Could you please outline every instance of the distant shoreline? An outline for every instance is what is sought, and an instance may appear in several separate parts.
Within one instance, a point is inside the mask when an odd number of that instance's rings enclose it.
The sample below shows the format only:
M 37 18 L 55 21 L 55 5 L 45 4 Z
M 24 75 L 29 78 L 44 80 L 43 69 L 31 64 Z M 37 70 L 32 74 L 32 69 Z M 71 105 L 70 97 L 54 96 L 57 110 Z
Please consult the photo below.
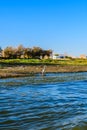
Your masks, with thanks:
M 21 65 L 17 66 L 13 65 L 11 66 L 0 68 L 0 78 L 7 78 L 18 77 L 33 76 L 36 74 L 39 74 L 37 73 L 41 74 L 42 70 L 44 66 L 45 65 Z M 62 73 L 67 72 L 65 73 L 70 72 L 87 72 L 87 66 L 85 65 L 86 66 L 71 65 L 46 65 L 45 69 L 45 73 L 58 73 L 58 72 Z

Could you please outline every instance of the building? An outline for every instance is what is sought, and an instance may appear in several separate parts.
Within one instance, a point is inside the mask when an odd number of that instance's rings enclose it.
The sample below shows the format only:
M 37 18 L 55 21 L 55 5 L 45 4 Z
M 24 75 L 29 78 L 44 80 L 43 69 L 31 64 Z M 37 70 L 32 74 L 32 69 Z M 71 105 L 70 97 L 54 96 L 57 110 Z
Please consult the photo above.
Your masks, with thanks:
M 64 59 L 66 57 L 64 56 L 66 55 L 62 54 L 53 53 L 52 58 L 53 59 Z
M 53 54 L 52 57 L 52 59 L 58 59 L 59 57 L 59 55 L 57 54 Z
M 86 59 L 87 57 L 85 54 L 81 54 L 80 57 L 82 59 Z

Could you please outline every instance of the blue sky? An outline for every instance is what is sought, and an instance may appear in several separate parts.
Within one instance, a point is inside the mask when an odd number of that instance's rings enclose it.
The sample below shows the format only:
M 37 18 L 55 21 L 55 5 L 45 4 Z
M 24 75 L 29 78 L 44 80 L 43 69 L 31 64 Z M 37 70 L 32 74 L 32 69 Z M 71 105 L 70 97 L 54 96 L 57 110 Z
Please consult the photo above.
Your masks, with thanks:
M 3 49 L 4 48 L 8 46 L 13 46 L 15 47 L 19 45 L 19 44 L 23 44 L 25 47 L 29 47 L 38 46 L 44 49 L 51 49 L 55 52 L 60 53 L 66 53 L 70 55 L 74 55 L 77 56 L 81 54 L 86 54 L 87 56 L 87 0 L 0 0 L 0 45 Z

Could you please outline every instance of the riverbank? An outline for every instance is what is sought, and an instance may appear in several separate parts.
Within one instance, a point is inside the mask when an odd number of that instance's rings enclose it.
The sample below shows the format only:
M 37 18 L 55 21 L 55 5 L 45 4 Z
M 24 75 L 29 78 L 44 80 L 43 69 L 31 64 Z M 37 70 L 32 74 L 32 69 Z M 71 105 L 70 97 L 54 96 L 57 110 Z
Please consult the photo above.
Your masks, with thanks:
M 42 74 L 41 73 L 44 67 L 43 65 L 23 65 L 13 66 L 15 65 L 11 66 L 5 67 L 0 68 L 0 78 L 4 78 L 15 77 L 21 77 L 28 76 L 32 76 L 38 73 Z M 87 70 L 87 66 L 81 66 L 73 65 L 75 66 L 67 65 L 68 66 L 64 65 L 46 65 L 45 68 L 45 73 L 50 73 L 55 72 L 53 73 L 62 72 L 60 73 L 67 72 L 86 72 Z

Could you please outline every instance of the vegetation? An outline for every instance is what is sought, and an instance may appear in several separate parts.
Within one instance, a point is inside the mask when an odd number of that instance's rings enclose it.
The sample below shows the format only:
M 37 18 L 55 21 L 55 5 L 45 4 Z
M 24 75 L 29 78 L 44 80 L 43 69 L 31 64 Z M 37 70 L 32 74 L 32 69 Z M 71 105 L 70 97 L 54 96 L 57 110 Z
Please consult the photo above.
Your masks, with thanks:
M 30 59 L 28 58 L 38 59 L 43 58 L 45 56 L 51 57 L 49 56 L 52 54 L 52 50 L 45 50 L 39 47 L 27 48 L 26 48 L 21 45 L 20 45 L 16 48 L 12 47 L 10 46 L 11 47 L 6 47 L 3 51 L 4 53 L 2 57 L 9 59 L 18 59 L 16 58 L 21 59 L 19 58 Z
M 45 64 L 46 68 L 45 72 L 82 72 L 86 71 L 87 73 L 87 59 L 74 59 L 70 57 L 66 56 L 63 58 L 53 60 L 50 56 L 52 54 L 52 50 L 45 50 L 39 47 L 27 48 L 26 48 L 21 45 L 20 44 L 17 48 L 11 47 L 13 46 L 7 47 L 3 50 L 0 47 L 0 78 L 14 77 L 27 76 L 33 76 L 34 74 L 41 73 Z M 58 56 L 58 55 L 59 54 L 55 55 Z
M 54 60 L 51 58 L 50 57 L 51 53 L 52 55 L 52 50 L 48 49 L 50 50 L 45 50 L 39 47 L 27 48 L 26 48 L 22 45 L 20 45 L 16 48 L 15 48 L 11 46 L 4 48 L 6 49 L 2 50 L 1 46 L 0 49 L 0 55 L 1 53 L 3 51 L 2 55 L 3 54 L 2 57 L 0 56 L 0 67 L 1 69 L 3 65 L 42 65 L 46 64 L 47 65 L 82 65 L 80 66 L 84 65 L 87 65 L 87 59 L 74 59 L 70 57 L 66 56 L 65 58 L 57 59 L 59 60 Z M 47 56 L 47 58 L 44 57 Z
M 80 66 L 87 65 L 87 59 L 62 59 L 58 60 L 46 59 L 40 59 L 42 60 L 38 59 L 1 59 L 0 61 L 0 65 L 71 65 L 69 66 L 75 65 L 76 67 L 76 65 Z

